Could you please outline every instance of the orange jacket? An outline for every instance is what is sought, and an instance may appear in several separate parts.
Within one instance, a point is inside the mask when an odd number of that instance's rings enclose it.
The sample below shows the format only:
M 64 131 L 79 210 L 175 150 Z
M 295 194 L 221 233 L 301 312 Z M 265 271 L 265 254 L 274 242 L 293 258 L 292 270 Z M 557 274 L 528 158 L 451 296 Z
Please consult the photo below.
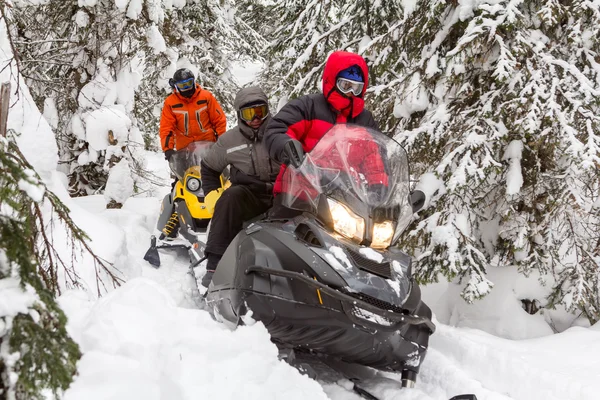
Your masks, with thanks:
M 175 91 L 166 98 L 163 106 L 159 131 L 163 152 L 172 149 L 181 150 L 193 141 L 216 141 L 217 137 L 226 131 L 226 117 L 220 105 L 212 93 L 196 84 L 196 91 L 192 97 L 186 98 Z

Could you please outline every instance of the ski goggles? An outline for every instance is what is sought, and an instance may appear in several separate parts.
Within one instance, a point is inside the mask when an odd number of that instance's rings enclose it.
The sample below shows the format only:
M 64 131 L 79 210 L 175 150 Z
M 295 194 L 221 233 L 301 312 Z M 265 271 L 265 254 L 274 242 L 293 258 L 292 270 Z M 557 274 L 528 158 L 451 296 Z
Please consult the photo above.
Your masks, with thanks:
M 345 94 L 351 93 L 356 96 L 360 96 L 362 94 L 364 83 L 362 82 L 353 81 L 348 79 L 339 77 L 336 82 L 337 89 L 342 93 Z
M 258 104 L 260 105 L 255 105 L 243 108 L 240 109 L 240 115 L 241 119 L 247 122 L 251 122 L 254 118 L 258 118 L 263 121 L 268 115 L 268 106 L 265 104 Z
M 179 91 L 185 91 L 194 88 L 194 78 L 191 78 L 181 81 L 175 83 L 175 85 Z

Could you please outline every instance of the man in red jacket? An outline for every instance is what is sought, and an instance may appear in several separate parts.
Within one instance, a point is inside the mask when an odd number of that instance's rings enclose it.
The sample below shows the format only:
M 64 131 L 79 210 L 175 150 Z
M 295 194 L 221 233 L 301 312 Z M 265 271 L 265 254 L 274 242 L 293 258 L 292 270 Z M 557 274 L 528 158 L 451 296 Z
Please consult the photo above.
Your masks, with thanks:
M 323 93 L 304 95 L 287 103 L 273 118 L 269 124 L 265 133 L 265 141 L 271 157 L 283 164 L 274 187 L 275 196 L 282 191 L 282 177 L 287 165 L 300 166 L 304 158 L 304 153 L 311 151 L 326 132 L 336 124 L 343 123 L 353 124 L 379 130 L 377 125 L 370 111 L 364 109 L 364 97 L 368 84 L 368 69 L 365 61 L 360 55 L 344 51 L 335 51 L 329 57 L 325 65 L 322 84 Z

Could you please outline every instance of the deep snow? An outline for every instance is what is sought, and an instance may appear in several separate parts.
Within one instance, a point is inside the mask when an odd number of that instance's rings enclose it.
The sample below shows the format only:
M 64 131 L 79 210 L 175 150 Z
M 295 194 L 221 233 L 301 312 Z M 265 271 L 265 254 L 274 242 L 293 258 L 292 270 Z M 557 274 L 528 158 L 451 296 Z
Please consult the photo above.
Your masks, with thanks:
M 162 266 L 156 270 L 142 259 L 155 228 L 161 196 L 146 198 L 129 198 L 122 210 L 105 210 L 103 197 L 99 195 L 73 199 L 77 205 L 104 221 L 120 234 L 115 236 L 124 241 L 115 257 L 119 268 L 127 275 L 128 283 L 98 300 L 81 291 L 70 291 L 59 299 L 69 318 L 69 331 L 82 347 L 84 355 L 79 364 L 79 375 L 64 399 L 160 399 L 299 398 L 359 399 L 348 381 L 318 384 L 277 359 L 277 351 L 261 323 L 231 331 L 212 320 L 207 312 L 196 308 L 193 280 L 188 273 L 188 258 L 186 254 L 161 251 Z M 505 399 L 576 400 L 597 399 L 600 392 L 600 361 L 595 355 L 600 354 L 600 330 L 593 328 L 576 327 L 559 334 L 524 340 L 511 340 L 497 337 L 478 329 L 452 327 L 435 320 L 439 330 L 432 336 L 430 350 L 423 364 L 417 389 L 400 391 L 399 375 L 381 372 L 362 386 L 383 399 L 445 399 L 462 392 L 476 393 L 480 399 Z M 542 323 L 528 315 L 499 315 L 515 309 L 505 305 L 502 299 L 491 298 L 486 305 L 448 305 L 443 302 L 453 285 L 439 284 L 424 288 L 425 298 L 441 317 L 448 318 L 452 312 L 470 320 L 472 324 L 487 330 L 504 329 L 512 323 L 534 329 L 529 335 L 538 336 L 543 332 Z M 166 161 L 150 154 L 150 167 L 167 181 Z M 499 305 L 499 312 L 486 319 L 482 313 Z M 170 188 L 166 185 L 157 191 L 166 193 Z

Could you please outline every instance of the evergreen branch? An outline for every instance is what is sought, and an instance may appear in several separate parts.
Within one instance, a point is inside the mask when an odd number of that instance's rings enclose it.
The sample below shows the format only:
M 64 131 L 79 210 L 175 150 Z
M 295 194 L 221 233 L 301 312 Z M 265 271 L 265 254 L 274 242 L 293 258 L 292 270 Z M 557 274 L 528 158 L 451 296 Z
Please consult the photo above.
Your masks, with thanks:
M 125 281 L 116 275 L 112 270 L 113 269 L 120 273 L 112 264 L 101 258 L 90 248 L 88 244 L 89 238 L 86 233 L 77 227 L 69 215 L 69 210 L 58 198 L 55 194 L 49 191 L 45 191 L 44 196 L 50 203 L 53 210 L 57 213 L 58 219 L 66 228 L 73 240 L 81 245 L 86 252 L 93 258 L 97 281 L 97 292 L 101 296 L 100 285 L 106 290 L 106 286 L 101 276 L 101 272 L 107 275 L 113 287 L 118 287 Z M 52 255 L 53 253 L 57 257 L 58 265 L 61 265 L 71 279 L 71 283 L 78 288 L 81 284 L 76 281 L 77 275 L 74 269 L 74 263 L 69 267 L 61 260 L 59 255 L 55 248 L 51 239 L 47 237 L 44 227 L 42 213 L 39 204 L 33 204 L 35 215 L 39 218 L 40 224 L 39 232 L 42 236 L 44 245 L 47 252 L 48 261 L 50 265 L 50 276 L 45 276 L 50 284 L 49 288 L 53 291 L 60 294 L 60 288 L 58 284 L 57 265 L 54 261 Z M 9 148 L 13 153 L 8 155 L 18 161 L 21 167 L 33 170 L 33 167 L 28 163 L 18 147 L 9 142 Z M 41 266 L 45 260 L 36 253 Z M 74 251 L 73 245 L 71 250 Z
M 45 261 L 44 252 L 37 252 L 36 215 L 32 212 L 34 202 L 27 194 L 19 189 L 19 183 L 25 181 L 31 184 L 39 184 L 39 177 L 26 172 L 26 163 L 21 154 L 15 152 L 16 145 L 5 138 L 0 138 L 0 169 L 3 173 L 0 177 L 0 208 L 3 214 L 0 218 L 0 251 L 4 260 L 0 274 L 0 279 L 17 280 L 25 296 L 29 298 L 29 309 L 26 313 L 6 314 L 0 315 L 4 328 L 0 334 L 0 342 L 12 358 L 10 363 L 4 362 L 6 354 L 0 355 L 0 386 L 3 390 L 1 396 L 4 398 L 45 400 L 50 392 L 57 399 L 69 386 L 76 371 L 76 363 L 81 354 L 77 345 L 68 335 L 66 329 L 66 318 L 54 299 L 54 293 L 43 283 L 52 281 L 48 275 L 41 281 L 37 272 L 43 271 L 41 267 Z M 4 214 L 11 210 L 11 217 Z

